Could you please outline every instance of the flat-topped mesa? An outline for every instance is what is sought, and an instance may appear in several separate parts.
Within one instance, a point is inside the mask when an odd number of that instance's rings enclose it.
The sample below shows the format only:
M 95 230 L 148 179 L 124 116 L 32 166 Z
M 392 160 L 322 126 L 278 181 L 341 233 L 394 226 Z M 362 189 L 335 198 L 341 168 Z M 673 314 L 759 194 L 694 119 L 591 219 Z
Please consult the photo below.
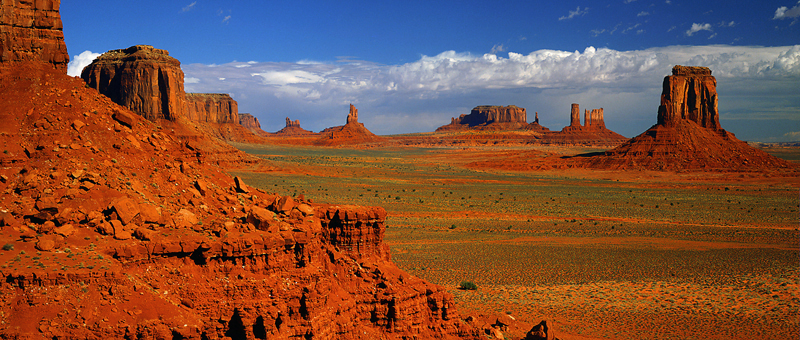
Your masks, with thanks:
M 598 109 L 594 109 L 590 110 L 586 109 L 584 115 L 584 126 L 589 128 L 598 129 L 605 129 L 606 127 L 604 122 L 604 118 L 603 107 Z
M 358 123 L 358 111 L 353 104 L 350 104 L 349 114 L 348 114 L 347 118 L 346 123 L 349 124 L 352 122 L 354 123 Z
M 451 118 L 450 124 L 439 127 L 436 131 L 458 130 L 467 128 L 488 129 L 513 129 L 522 128 L 528 125 L 526 109 L 514 105 L 504 106 L 483 105 L 474 107 L 469 114 L 463 114 L 456 118 Z
M 664 78 L 661 100 L 658 112 L 658 125 L 673 126 L 680 120 L 687 120 L 692 121 L 703 127 L 715 130 L 720 130 L 717 93 L 716 88 L 716 79 L 711 74 L 711 70 L 706 67 L 691 67 L 676 65 L 672 71 L 672 75 Z
M 114 50 L 104 53 L 83 69 L 81 76 L 88 85 L 111 99 L 118 104 L 126 107 L 150 120 L 163 119 L 175 121 L 180 117 L 186 117 L 186 99 L 183 82 L 184 76 L 178 60 L 170 56 L 166 50 L 157 49 L 147 45 L 136 45 L 126 49 Z
M 2 0 L 0 4 L 0 65 L 12 62 L 39 61 L 51 64 L 57 69 L 66 71 L 69 59 L 64 39 L 59 9 L 61 0 L 13 1 Z
M 259 122 L 257 118 L 252 115 L 248 113 L 239 113 L 239 123 L 246 128 L 251 130 L 256 129 L 261 130 L 260 122 Z
M 222 123 L 228 123 L 239 124 L 238 104 L 229 94 L 211 93 L 186 93 L 187 116 L 190 120 L 199 122 Z

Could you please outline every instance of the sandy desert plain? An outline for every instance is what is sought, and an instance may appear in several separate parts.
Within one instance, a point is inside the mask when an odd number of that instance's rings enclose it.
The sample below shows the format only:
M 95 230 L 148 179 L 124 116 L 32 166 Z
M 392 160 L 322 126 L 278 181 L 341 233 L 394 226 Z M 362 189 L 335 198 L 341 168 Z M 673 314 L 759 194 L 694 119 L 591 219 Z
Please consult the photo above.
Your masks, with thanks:
M 561 339 L 790 339 L 798 335 L 800 302 L 798 252 L 798 193 L 800 178 L 760 173 L 617 171 L 574 169 L 527 171 L 479 168 L 475 165 L 490 163 L 505 152 L 518 152 L 515 147 L 420 147 L 324 148 L 302 146 L 233 144 L 241 150 L 269 161 L 275 169 L 233 172 L 251 185 L 270 192 L 301 195 L 316 202 L 349 202 L 353 204 L 384 207 L 388 212 L 386 238 L 393 260 L 404 271 L 444 287 L 453 294 L 461 314 L 507 313 L 523 323 L 534 324 L 547 319 L 552 335 Z M 540 146 L 532 148 L 565 156 L 600 151 L 596 148 Z M 799 148 L 773 148 L 764 150 L 792 162 L 800 161 Z M 506 331 L 507 337 L 523 337 L 529 327 Z M 458 289 L 464 280 L 477 285 L 477 290 Z

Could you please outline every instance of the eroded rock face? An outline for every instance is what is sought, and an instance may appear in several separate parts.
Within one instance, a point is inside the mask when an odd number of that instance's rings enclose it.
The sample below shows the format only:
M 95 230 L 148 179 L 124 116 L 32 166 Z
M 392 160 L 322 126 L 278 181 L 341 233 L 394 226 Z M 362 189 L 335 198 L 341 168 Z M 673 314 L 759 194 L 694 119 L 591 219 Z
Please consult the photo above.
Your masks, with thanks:
M 457 130 L 467 128 L 514 129 L 523 127 L 527 125 L 527 118 L 526 109 L 512 105 L 508 106 L 478 106 L 472 109 L 470 114 L 463 114 L 457 118 L 453 117 L 450 124 L 438 128 L 437 131 Z
M 316 135 L 312 132 L 304 129 L 300 126 L 299 120 L 295 120 L 293 121 L 286 117 L 286 124 L 284 128 L 275 133 L 275 135 L 282 136 L 287 136 L 291 137 L 298 136 L 305 136 Z M 348 124 L 357 124 L 357 110 L 351 105 L 350 113 L 348 116 Z M 350 123 L 352 119 L 354 123 Z
M 246 128 L 252 130 L 261 130 L 261 126 L 260 123 L 257 118 L 252 115 L 248 113 L 240 113 L 239 116 L 239 123 Z
M 577 103 L 572 103 L 571 106 L 570 126 L 581 126 L 580 121 L 579 108 L 579 104 Z
M 359 144 L 374 141 L 380 138 L 365 127 L 363 123 L 358 123 L 358 111 L 354 105 L 350 104 L 349 113 L 347 117 L 347 123 L 342 126 L 329 127 L 319 133 L 320 138 L 313 142 L 316 145 L 331 145 L 354 144 Z
M 5 0 L 0 2 L 0 63 L 28 61 L 39 61 L 51 64 L 58 69 L 66 71 L 69 58 L 63 36 L 62 23 L 59 12 L 60 0 L 38 0 L 34 1 L 14 0 Z
M 348 114 L 346 122 L 347 124 L 354 123 L 358 123 L 358 111 L 355 107 L 354 105 L 350 104 L 349 114 Z
M 716 89 L 716 79 L 711 74 L 711 70 L 706 67 L 690 67 L 677 65 L 672 68 L 672 75 L 665 77 L 658 114 L 658 125 L 674 126 L 678 120 L 684 119 L 692 121 L 703 127 L 715 130 L 721 129 L 719 122 L 718 101 Z
M 585 110 L 584 117 L 584 126 L 590 128 L 601 129 L 605 129 L 604 117 L 603 108 L 598 108 L 600 109 Z
M 148 45 L 136 45 L 126 49 L 114 50 L 102 54 L 83 70 L 81 76 L 88 85 L 112 99 L 115 103 L 124 106 L 150 120 L 163 119 L 175 121 L 182 117 L 186 117 L 186 98 L 183 81 L 184 75 L 180 67 L 180 63 L 177 59 L 170 57 L 168 52 Z
M 186 93 L 187 116 L 191 121 L 216 123 L 220 124 L 224 123 L 239 124 L 238 103 L 227 94 L 213 93 Z

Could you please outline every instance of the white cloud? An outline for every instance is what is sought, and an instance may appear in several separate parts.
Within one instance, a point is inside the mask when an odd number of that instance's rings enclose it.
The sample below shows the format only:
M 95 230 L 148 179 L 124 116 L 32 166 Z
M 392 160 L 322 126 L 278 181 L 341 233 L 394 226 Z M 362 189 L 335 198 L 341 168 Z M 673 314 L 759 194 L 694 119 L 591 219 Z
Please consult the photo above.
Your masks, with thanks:
M 82 70 L 92 62 L 92 61 L 102 54 L 98 53 L 94 53 L 87 50 L 78 55 L 73 56 L 68 65 L 67 74 L 74 77 L 80 77 Z
M 588 13 L 589 8 L 587 7 L 582 10 L 580 6 L 578 6 L 575 11 L 569 11 L 569 12 L 568 16 L 563 16 L 558 19 L 559 21 L 564 20 L 571 19 L 574 17 L 578 16 L 582 16 Z
M 782 6 L 776 9 L 774 16 L 772 19 L 775 20 L 790 18 L 796 18 L 800 17 L 800 1 L 797 2 L 799 3 L 790 9 L 786 6 Z
M 800 141 L 800 131 L 792 131 L 794 132 L 789 132 L 784 134 L 783 136 L 785 141 Z
M 708 45 L 704 46 L 675 46 L 628 51 L 589 47 L 581 51 L 539 50 L 524 54 L 508 51 L 508 58 L 490 54 L 478 55 L 448 51 L 400 65 L 384 65 L 362 60 L 351 62 L 257 62 L 246 68 L 237 67 L 240 61 L 212 66 L 197 64 L 182 65 L 187 79 L 197 79 L 197 83 L 186 81 L 186 92 L 214 92 L 229 93 L 236 97 L 241 111 L 255 114 L 268 131 L 276 131 L 283 127 L 285 116 L 300 120 L 304 128 L 316 131 L 343 123 L 350 101 L 359 107 L 362 122 L 372 131 L 380 134 L 431 131 L 477 105 L 517 105 L 540 113 L 542 124 L 552 129 L 559 129 L 568 123 L 569 104 L 575 102 L 592 107 L 605 107 L 608 126 L 629 137 L 643 131 L 655 122 L 662 78 L 677 64 L 710 67 L 717 79 L 721 111 L 727 102 L 742 107 L 737 98 L 745 98 L 769 117 L 799 116 L 800 99 L 795 93 L 800 84 L 800 46 L 762 47 Z M 757 87 L 770 88 L 762 101 L 752 93 Z M 380 120 L 378 116 L 404 115 L 410 119 Z M 777 137 L 789 131 L 775 130 Z M 779 96 L 774 89 L 783 89 Z
M 506 49 L 503 44 L 498 44 L 500 45 L 494 45 L 491 50 L 490 52 L 491 54 L 495 54 L 499 52 L 504 52 Z
M 693 23 L 690 29 L 685 32 L 686 36 L 691 36 L 700 31 L 706 30 L 707 31 L 712 31 L 711 26 L 710 24 L 706 23 L 703 24 Z
M 651 13 L 644 11 L 640 12 L 637 15 L 637 17 L 640 17 L 649 15 Z
M 231 19 L 231 15 L 228 15 L 224 17 L 222 21 L 222 23 L 226 23 Z
M 191 11 L 197 3 L 197 1 L 195 1 L 190 4 L 182 8 L 183 13 L 184 12 Z
M 200 80 L 199 78 L 191 77 L 184 77 L 184 84 L 196 84 L 200 82 Z

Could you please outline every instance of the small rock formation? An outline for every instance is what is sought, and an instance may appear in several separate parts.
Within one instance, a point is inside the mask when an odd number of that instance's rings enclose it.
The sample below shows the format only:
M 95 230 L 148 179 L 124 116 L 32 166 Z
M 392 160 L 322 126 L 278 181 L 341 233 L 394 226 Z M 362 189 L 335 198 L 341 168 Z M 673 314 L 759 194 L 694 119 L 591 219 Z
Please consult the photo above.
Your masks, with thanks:
M 247 113 L 239 113 L 239 121 L 240 125 L 241 125 L 249 130 L 254 131 L 260 131 L 261 127 L 260 123 L 256 117 L 251 114 Z
M 625 137 L 605 127 L 603 108 L 584 111 L 584 125 L 581 125 L 580 118 L 580 105 L 577 103 L 572 103 L 570 113 L 570 125 L 565 127 L 561 131 L 548 134 L 544 138 L 553 142 L 568 144 L 582 144 L 587 145 L 591 144 L 614 145 L 618 145 L 628 139 Z
M 478 106 L 472 109 L 469 115 L 463 114 L 457 118 L 453 117 L 450 124 L 440 127 L 435 131 L 439 132 L 453 130 L 474 129 L 507 130 L 521 128 L 528 125 L 527 118 L 526 109 L 518 107 L 514 105 L 504 106 L 490 106 Z
M 151 121 L 162 119 L 173 121 L 186 116 L 186 97 L 183 84 L 184 75 L 180 67 L 180 61 L 170 56 L 166 50 L 156 49 L 148 45 L 136 45 L 126 49 L 114 50 L 104 53 L 96 59 L 82 71 L 81 76 L 88 86 L 109 97 L 112 101 L 128 108 Z
M 711 74 L 711 70 L 705 67 L 687 67 L 676 65 L 672 71 L 672 75 L 665 77 L 658 114 L 658 123 L 643 133 L 600 156 L 590 157 L 586 160 L 589 167 L 612 169 L 686 170 L 745 171 L 792 171 L 797 166 L 752 147 L 720 127 L 718 118 L 716 80 Z
M 661 102 L 658 112 L 658 124 L 666 126 L 673 126 L 682 119 L 693 121 L 702 127 L 717 130 L 721 129 L 719 122 L 718 101 L 716 89 L 716 79 L 711 74 L 711 70 L 706 67 L 689 67 L 677 65 L 672 69 L 672 75 L 664 78 Z
M 358 111 L 354 105 L 350 104 L 349 112 L 347 118 L 347 123 L 343 126 L 339 126 L 327 128 L 320 132 L 321 137 L 314 142 L 315 145 L 324 145 L 328 146 L 348 144 L 358 144 L 380 140 L 380 138 L 365 128 L 363 124 L 358 122 Z
M 571 111 L 570 124 L 569 126 L 577 127 L 581 126 L 580 121 L 579 108 L 579 104 L 575 103 L 571 103 Z
M 300 125 L 299 119 L 293 121 L 286 117 L 286 124 L 284 128 L 275 133 L 275 135 L 282 136 L 290 136 L 292 137 L 307 136 L 317 135 L 310 131 L 303 129 Z M 348 124 L 350 124 L 351 116 L 353 121 L 357 121 L 357 110 L 353 111 L 354 108 L 351 104 L 351 110 L 348 116 Z
M 187 116 L 190 120 L 198 122 L 205 122 L 221 124 L 224 123 L 239 124 L 238 104 L 229 94 L 211 93 L 186 93 Z
M 545 319 L 538 324 L 533 327 L 525 336 L 524 340 L 548 340 L 548 328 Z
M 51 64 L 56 68 L 65 72 L 69 61 L 69 57 L 64 40 L 61 21 L 59 12 L 60 0 L 12 0 L 0 2 L 0 64 L 12 62 L 37 61 Z
M 347 124 L 354 123 L 358 123 L 358 111 L 353 104 L 350 104 L 350 107 L 346 122 Z M 288 123 L 287 126 L 289 126 Z
M 538 112 L 535 112 L 535 121 L 527 125 L 524 129 L 527 130 L 538 132 L 547 133 L 545 132 L 550 132 L 550 129 L 547 128 L 541 125 L 540 126 Z
M 598 108 L 600 109 L 585 110 L 584 119 L 584 126 L 589 127 L 587 128 L 605 129 L 604 116 L 603 112 L 603 108 Z

